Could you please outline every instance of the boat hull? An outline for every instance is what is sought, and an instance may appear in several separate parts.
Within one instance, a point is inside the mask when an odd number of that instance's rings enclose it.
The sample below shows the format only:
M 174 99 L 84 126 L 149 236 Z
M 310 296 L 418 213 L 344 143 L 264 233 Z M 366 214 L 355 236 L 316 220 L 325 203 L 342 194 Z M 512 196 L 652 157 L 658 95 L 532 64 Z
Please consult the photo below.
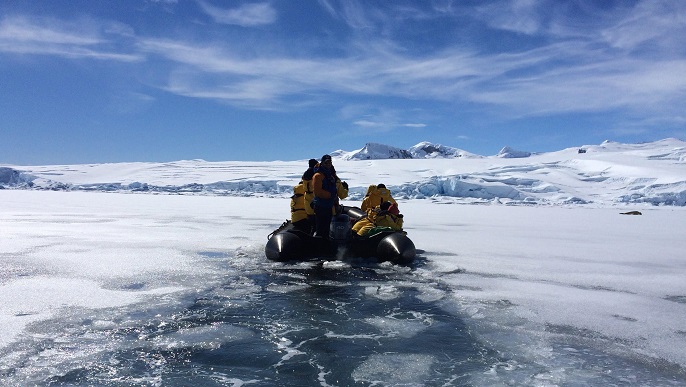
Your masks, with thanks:
M 288 222 L 271 234 L 265 247 L 265 255 L 269 260 L 278 261 L 306 260 L 316 258 L 325 258 L 354 256 L 363 257 L 373 257 L 380 261 L 390 261 L 396 263 L 405 264 L 411 262 L 416 256 L 415 244 L 410 240 L 404 232 L 394 231 L 384 231 L 369 237 L 360 237 L 349 233 L 347 237 L 337 238 L 328 240 L 313 236 L 294 227 L 292 223 Z M 360 218 L 364 213 L 357 207 L 345 207 L 343 220 L 351 218 L 355 220 Z

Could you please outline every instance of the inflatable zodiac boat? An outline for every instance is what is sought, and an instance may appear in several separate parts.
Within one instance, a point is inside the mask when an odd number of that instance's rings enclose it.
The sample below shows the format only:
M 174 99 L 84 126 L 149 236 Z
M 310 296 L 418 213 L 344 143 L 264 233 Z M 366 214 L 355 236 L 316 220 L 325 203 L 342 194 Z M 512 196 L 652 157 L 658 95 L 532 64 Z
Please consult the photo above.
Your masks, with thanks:
M 352 224 L 366 214 L 361 209 L 356 207 L 343 206 L 342 214 L 335 215 L 331 223 L 329 240 L 313 236 L 308 233 L 298 229 L 289 221 L 285 222 L 281 227 L 269 235 L 265 250 L 266 258 L 275 261 L 304 260 L 313 258 L 346 257 L 354 256 L 361 257 L 373 257 L 381 261 L 389 261 L 402 264 L 409 263 L 415 258 L 416 252 L 414 244 L 403 231 L 383 231 L 361 238 L 351 231 Z

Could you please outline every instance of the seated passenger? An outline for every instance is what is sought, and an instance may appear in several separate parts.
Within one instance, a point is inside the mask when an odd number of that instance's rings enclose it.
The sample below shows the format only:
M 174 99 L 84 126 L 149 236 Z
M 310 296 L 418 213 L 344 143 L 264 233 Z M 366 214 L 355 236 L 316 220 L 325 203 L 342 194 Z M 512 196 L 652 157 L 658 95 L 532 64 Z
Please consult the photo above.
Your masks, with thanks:
M 390 192 L 384 184 L 379 184 L 375 186 L 371 185 L 369 186 L 365 197 L 360 208 L 364 211 L 367 211 L 376 207 L 387 201 L 397 205 L 397 203 L 392 197 Z
M 368 210 L 367 215 L 360 219 L 353 225 L 352 230 L 359 236 L 367 236 L 373 228 L 381 227 L 397 231 L 401 231 L 403 224 L 403 215 L 399 213 L 397 205 L 398 204 L 387 201 L 372 209 Z

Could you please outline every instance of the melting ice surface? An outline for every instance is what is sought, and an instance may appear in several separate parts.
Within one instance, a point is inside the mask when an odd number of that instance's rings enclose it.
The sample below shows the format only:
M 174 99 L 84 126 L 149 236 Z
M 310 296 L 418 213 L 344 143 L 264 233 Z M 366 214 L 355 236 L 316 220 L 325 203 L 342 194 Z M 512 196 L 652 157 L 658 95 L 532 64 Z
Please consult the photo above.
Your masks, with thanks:
M 421 249 L 417 262 L 408 267 L 357 260 L 324 262 L 276 263 L 264 259 L 266 236 L 279 222 L 274 215 L 287 213 L 283 199 L 23 191 L 0 191 L 3 207 L 0 222 L 3 231 L 0 321 L 0 378 L 4 385 L 143 385 L 150 386 L 217 385 L 302 385 L 325 386 L 366 385 L 678 385 L 685 383 L 686 299 L 683 230 L 686 218 L 683 208 L 642 208 L 644 216 L 623 216 L 614 208 L 561 208 L 453 205 L 418 201 L 401 202 L 409 234 Z
M 306 162 L 243 163 L 190 161 L 164 164 L 138 163 L 83 166 L 1 167 L 0 182 L 0 211 L 0 385 L 219 386 L 392 386 L 503 385 L 570 386 L 574 385 L 669 386 L 686 384 L 686 206 L 686 179 L 683 141 L 667 140 L 651 144 L 629 145 L 609 143 L 591 147 L 581 156 L 573 149 L 520 159 L 466 157 L 462 159 L 337 161 L 338 172 L 351 185 L 351 196 L 344 204 L 356 205 L 368 184 L 383 182 L 395 193 L 405 218 L 405 229 L 419 250 L 416 263 L 402 266 L 358 260 L 275 263 L 264 259 L 265 237 L 289 216 L 288 197 Z M 643 212 L 641 216 L 619 215 L 632 210 Z

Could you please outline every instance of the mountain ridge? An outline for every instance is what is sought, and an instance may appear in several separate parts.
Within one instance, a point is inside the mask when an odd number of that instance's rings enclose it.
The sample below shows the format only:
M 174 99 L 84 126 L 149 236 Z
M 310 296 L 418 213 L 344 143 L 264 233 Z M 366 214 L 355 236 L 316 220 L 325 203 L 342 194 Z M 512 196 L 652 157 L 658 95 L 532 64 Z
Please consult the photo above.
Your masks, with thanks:
M 463 157 L 472 158 L 479 158 L 483 157 L 458 148 L 451 147 L 424 141 L 413 146 L 406 150 L 388 145 L 373 142 L 367 143 L 363 148 L 353 151 L 337 150 L 329 154 L 339 159 L 348 161 L 353 160 L 370 160 L 393 159 L 421 159 L 444 158 L 459 158 Z
M 338 157 L 349 155 L 360 157 L 346 160 L 338 159 L 335 163 L 339 177 L 350 185 L 348 200 L 355 201 L 362 200 L 369 185 L 384 183 L 398 200 L 424 199 L 453 203 L 525 205 L 568 205 L 589 204 L 607 206 L 634 204 L 653 205 L 686 206 L 686 142 L 675 139 L 667 139 L 649 143 L 627 144 L 606 141 L 599 145 L 572 147 L 552 152 L 534 153 L 524 158 L 508 158 L 497 156 L 470 156 L 450 148 L 425 142 L 404 153 L 395 148 L 377 144 L 366 147 L 365 152 L 341 152 Z M 73 165 L 23 166 L 0 165 L 0 189 L 114 192 L 163 194 L 273 197 L 289 198 L 307 166 L 307 160 L 264 162 L 231 161 L 215 162 L 197 160 L 159 163 L 116 163 Z M 418 158 L 412 160 L 401 160 L 413 151 Z M 399 159 L 371 159 L 380 156 Z

